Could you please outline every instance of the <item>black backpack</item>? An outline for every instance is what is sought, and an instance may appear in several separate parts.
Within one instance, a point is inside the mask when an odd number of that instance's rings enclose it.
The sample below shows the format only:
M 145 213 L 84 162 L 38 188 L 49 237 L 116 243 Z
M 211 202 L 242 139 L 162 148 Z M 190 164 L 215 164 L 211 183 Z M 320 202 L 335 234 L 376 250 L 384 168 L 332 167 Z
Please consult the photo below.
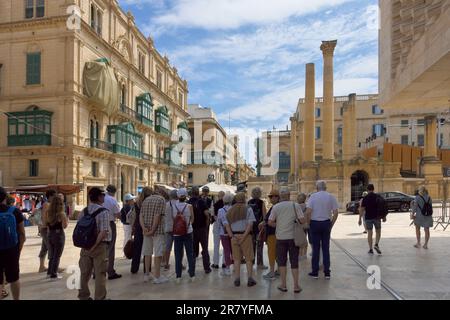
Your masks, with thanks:
M 83 211 L 83 216 L 77 223 L 73 233 L 73 242 L 75 247 L 81 248 L 89 250 L 94 246 L 97 240 L 98 233 L 97 229 L 96 216 L 102 212 L 108 210 L 105 208 L 101 208 L 97 209 L 94 213 L 90 214 L 89 215 L 87 207 Z
M 431 198 L 427 199 L 429 200 L 427 201 L 426 202 L 424 197 L 420 196 L 423 200 L 424 201 L 424 205 L 421 209 L 419 205 L 421 212 L 424 216 L 432 216 L 433 214 L 433 209 L 431 201 Z
M 376 197 L 376 198 L 377 218 L 382 219 L 386 218 L 386 216 L 388 215 L 389 209 L 388 211 L 388 206 L 386 201 L 381 195 L 377 194 Z

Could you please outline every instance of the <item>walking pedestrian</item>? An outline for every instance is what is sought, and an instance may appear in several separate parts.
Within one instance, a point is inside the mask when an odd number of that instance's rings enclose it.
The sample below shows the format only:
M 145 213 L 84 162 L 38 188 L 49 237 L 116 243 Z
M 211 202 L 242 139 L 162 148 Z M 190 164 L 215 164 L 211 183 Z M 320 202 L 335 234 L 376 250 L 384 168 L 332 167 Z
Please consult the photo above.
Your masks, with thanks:
M 233 195 L 228 191 L 223 197 L 223 207 L 218 210 L 217 220 L 216 223 L 218 224 L 219 228 L 220 239 L 222 244 L 223 250 L 223 259 L 225 266 L 222 271 L 221 275 L 226 276 L 231 276 L 231 270 L 230 268 L 233 261 L 232 256 L 232 250 L 231 239 L 225 229 L 226 216 L 232 205 L 233 199 Z
M 45 267 L 45 259 L 48 253 L 48 229 L 44 222 L 46 219 L 47 211 L 52 200 L 57 194 L 56 190 L 51 189 L 51 190 L 46 191 L 46 201 L 43 205 L 41 212 L 40 220 L 38 222 L 38 228 L 42 239 L 40 252 L 39 255 L 40 263 L 38 272 L 41 273 L 48 271 L 48 268 Z
M 430 230 L 433 226 L 433 221 L 432 212 L 433 214 L 432 205 L 432 200 L 429 194 L 427 189 L 422 185 L 419 189 L 414 201 L 415 205 L 412 212 L 411 218 L 414 222 L 416 231 L 416 235 L 417 243 L 413 246 L 418 249 L 421 248 L 421 228 L 424 228 L 425 234 L 425 242 L 423 246 L 424 249 L 428 249 L 428 245 L 430 238 Z
M 306 194 L 302 193 L 300 193 L 297 197 L 297 202 L 300 206 L 301 209 L 303 213 L 305 213 L 307 208 L 306 207 L 306 201 L 307 197 Z M 300 260 L 306 260 L 307 258 L 308 244 L 305 245 L 307 246 L 300 248 L 299 256 Z M 304 230 L 307 235 L 309 234 L 309 224 L 305 221 L 302 226 L 303 226 Z
M 169 199 L 166 204 L 165 221 L 165 242 L 166 244 L 162 263 L 166 271 L 170 269 L 170 257 L 174 240 L 173 237 L 173 219 L 172 215 L 173 213 L 175 204 L 178 202 L 178 192 L 176 189 L 169 192 Z
M 278 271 L 275 271 L 276 255 L 277 254 L 276 249 L 276 228 L 270 226 L 268 222 L 274 206 L 280 202 L 280 195 L 278 189 L 273 189 L 268 195 L 270 202 L 272 206 L 269 210 L 263 222 L 266 229 L 266 241 L 268 250 L 269 268 L 269 272 L 264 275 L 263 274 L 263 278 L 267 280 L 273 280 L 280 275 Z
M 254 253 L 251 234 L 253 227 L 253 225 L 256 220 L 252 210 L 246 203 L 246 198 L 245 193 L 241 192 L 236 194 L 235 199 L 235 203 L 228 212 L 224 224 L 228 234 L 231 239 L 233 259 L 234 261 L 234 286 L 239 287 L 241 283 L 240 278 L 240 269 L 241 261 L 245 256 L 248 277 L 247 286 L 250 287 L 254 286 L 258 283 L 253 278 L 253 265 Z
M 325 279 L 329 280 L 331 278 L 330 261 L 330 250 L 329 252 L 331 231 L 338 217 L 339 211 L 338 213 L 339 206 L 335 197 L 331 194 L 327 192 L 327 186 L 325 181 L 317 181 L 316 186 L 317 192 L 311 195 L 307 204 L 306 217 L 307 215 L 307 221 L 309 221 L 313 245 L 312 258 L 312 271 L 308 274 L 315 279 L 318 279 L 319 269 L 319 258 L 322 251 L 323 261 Z
M 51 279 L 62 279 L 62 276 L 58 274 L 58 270 L 65 243 L 65 236 L 64 229 L 66 229 L 68 225 L 67 217 L 64 208 L 63 200 L 59 197 L 53 197 L 47 212 L 45 224 L 46 224 L 48 231 L 48 247 L 49 265 L 47 273 L 47 277 Z
M 365 219 L 365 223 L 368 233 L 369 254 L 372 255 L 374 254 L 374 248 L 380 256 L 382 253 L 379 247 L 379 243 L 381 238 L 381 218 L 379 217 L 380 203 L 380 196 L 375 193 L 375 189 L 373 184 L 369 184 L 367 188 L 368 192 L 367 196 L 362 200 L 359 221 L 358 223 L 361 227 L 362 221 L 362 215 Z M 373 230 L 375 226 L 376 237 L 376 241 L 373 247 Z

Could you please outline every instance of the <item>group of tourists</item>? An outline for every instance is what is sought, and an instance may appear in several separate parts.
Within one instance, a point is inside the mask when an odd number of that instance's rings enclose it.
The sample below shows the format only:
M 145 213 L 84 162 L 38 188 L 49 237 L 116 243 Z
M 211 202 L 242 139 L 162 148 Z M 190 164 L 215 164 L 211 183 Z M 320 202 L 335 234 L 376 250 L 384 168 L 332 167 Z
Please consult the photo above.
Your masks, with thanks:
M 324 279 L 331 279 L 330 244 L 331 231 L 337 220 L 339 206 L 335 197 L 327 191 L 326 181 L 317 181 L 316 192 L 309 195 L 299 194 L 296 201 L 291 201 L 291 191 L 287 188 L 273 189 L 268 196 L 271 205 L 268 211 L 259 187 L 253 188 L 249 201 L 245 189 L 239 188 L 235 195 L 228 192 L 219 192 L 214 202 L 208 188 L 193 188 L 189 193 L 184 187 L 167 193 L 161 189 L 144 188 L 137 197 L 131 194 L 125 195 L 122 208 L 117 204 L 115 186 L 109 185 L 105 190 L 95 187 L 88 191 L 89 205 L 80 213 L 73 235 L 74 246 L 81 248 L 79 262 L 81 276 L 78 298 L 82 300 L 92 299 L 88 284 L 92 277 L 95 281 L 95 292 L 93 297 L 98 301 L 107 297 L 106 280 L 114 280 L 123 277 L 114 269 L 117 234 L 117 219 L 122 222 L 124 234 L 123 246 L 125 255 L 131 260 L 130 273 L 137 274 L 143 263 L 143 281 L 159 285 L 170 280 L 160 272 L 170 270 L 171 253 L 174 252 L 176 283 L 181 283 L 183 271 L 187 269 L 190 282 L 194 281 L 197 273 L 195 260 L 201 255 L 204 274 L 209 274 L 215 269 L 222 269 L 220 276 L 231 277 L 235 287 L 241 286 L 241 263 L 246 266 L 248 288 L 257 285 L 254 273 L 254 265 L 260 270 L 268 269 L 262 278 L 266 280 L 280 279 L 278 290 L 287 292 L 287 264 L 289 259 L 293 281 L 293 293 L 300 293 L 299 262 L 307 258 L 308 243 L 312 247 L 310 277 L 318 280 L 321 263 Z M 24 218 L 5 189 L 0 187 L 0 228 L 3 236 L 0 245 L 0 283 L 2 287 L 2 298 L 9 295 L 4 284 L 9 282 L 13 298 L 18 299 L 20 294 L 19 275 L 19 258 L 25 239 Z M 49 190 L 42 205 L 39 226 L 39 232 L 42 238 L 39 272 L 47 272 L 47 278 L 51 280 L 61 279 L 59 264 L 65 245 L 65 233 L 68 223 L 64 208 L 64 197 L 53 190 Z M 381 221 L 386 222 L 387 208 L 385 200 L 375 193 L 374 186 L 369 184 L 368 191 L 361 200 L 359 226 L 363 223 L 368 234 L 369 254 L 380 253 Z M 429 229 L 433 225 L 431 200 L 426 189 L 421 186 L 413 202 L 411 216 L 416 226 L 417 243 L 414 247 L 428 249 Z M 208 247 L 211 227 L 214 245 L 212 263 Z M 265 244 L 267 244 L 268 267 L 263 260 Z M 420 229 L 425 227 L 425 242 L 422 247 Z M 375 244 L 372 237 L 374 227 L 376 232 Z M 48 268 L 44 264 L 48 254 Z

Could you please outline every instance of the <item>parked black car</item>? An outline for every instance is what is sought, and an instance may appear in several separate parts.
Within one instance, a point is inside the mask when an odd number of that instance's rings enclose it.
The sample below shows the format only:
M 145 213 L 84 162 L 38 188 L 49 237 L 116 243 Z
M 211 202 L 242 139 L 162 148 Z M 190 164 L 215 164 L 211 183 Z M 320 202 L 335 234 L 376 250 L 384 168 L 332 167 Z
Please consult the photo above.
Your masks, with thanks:
M 379 194 L 386 200 L 388 207 L 389 211 L 404 212 L 409 212 L 411 203 L 415 199 L 414 197 L 400 192 L 383 192 Z M 352 201 L 347 204 L 346 208 L 347 212 L 351 212 L 355 214 L 359 214 L 359 201 Z

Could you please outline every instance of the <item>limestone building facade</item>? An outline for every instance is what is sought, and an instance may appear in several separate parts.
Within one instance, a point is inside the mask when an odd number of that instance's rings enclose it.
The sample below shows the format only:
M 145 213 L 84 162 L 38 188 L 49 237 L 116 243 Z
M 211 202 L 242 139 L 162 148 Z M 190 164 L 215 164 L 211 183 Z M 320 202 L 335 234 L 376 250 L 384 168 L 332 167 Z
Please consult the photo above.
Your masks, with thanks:
M 172 150 L 187 134 L 187 109 L 188 83 L 179 76 L 175 67 L 157 51 L 151 38 L 145 37 L 137 28 L 132 14 L 123 12 L 116 0 L 40 0 L 18 1 L 6 0 L 0 2 L 0 107 L 2 114 L 0 121 L 0 159 L 1 185 L 8 186 L 47 184 L 82 184 L 84 190 L 70 201 L 75 205 L 86 205 L 88 189 L 93 186 L 104 186 L 110 183 L 117 185 L 119 198 L 129 192 L 136 194 L 141 187 L 155 184 L 182 184 L 187 182 L 185 168 L 188 154 Z M 100 78 L 103 87 L 91 87 Z

